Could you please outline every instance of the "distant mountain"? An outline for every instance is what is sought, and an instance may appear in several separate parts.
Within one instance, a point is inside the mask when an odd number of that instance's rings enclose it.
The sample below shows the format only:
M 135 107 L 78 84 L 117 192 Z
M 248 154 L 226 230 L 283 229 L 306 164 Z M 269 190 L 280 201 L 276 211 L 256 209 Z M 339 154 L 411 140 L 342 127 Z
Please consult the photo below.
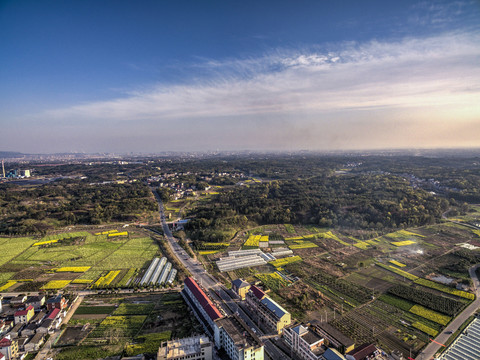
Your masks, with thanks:
M 18 152 L 4 151 L 0 151 L 0 159 L 15 158 L 21 157 L 25 156 L 25 154 Z

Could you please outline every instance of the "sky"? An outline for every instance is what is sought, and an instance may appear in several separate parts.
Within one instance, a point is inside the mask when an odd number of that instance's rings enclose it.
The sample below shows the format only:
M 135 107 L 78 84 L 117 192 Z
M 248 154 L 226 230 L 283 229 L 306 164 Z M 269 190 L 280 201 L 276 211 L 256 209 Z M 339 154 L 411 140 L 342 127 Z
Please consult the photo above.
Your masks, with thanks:
M 0 150 L 32 153 L 77 152 L 151 153 L 167 151 L 285 151 L 308 150 L 312 151 L 415 148 L 451 148 L 480 147 L 480 0 L 394 1 L 221 0 L 130 1 L 120 0 L 0 0 Z

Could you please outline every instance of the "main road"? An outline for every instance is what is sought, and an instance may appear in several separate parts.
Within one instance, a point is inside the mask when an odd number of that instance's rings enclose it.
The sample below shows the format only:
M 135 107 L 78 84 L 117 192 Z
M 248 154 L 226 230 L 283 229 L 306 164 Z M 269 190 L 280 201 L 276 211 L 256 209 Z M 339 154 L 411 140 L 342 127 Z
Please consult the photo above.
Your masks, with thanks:
M 476 297 L 475 301 L 474 301 L 459 315 L 445 328 L 443 332 L 439 335 L 429 344 L 425 348 L 416 358 L 416 360 L 428 360 L 432 359 L 442 346 L 441 344 L 445 344 L 451 335 L 456 332 L 465 321 L 477 311 L 480 307 L 480 281 L 476 273 L 476 269 L 480 267 L 480 265 L 477 265 L 469 269 L 470 276 L 472 279 Z
M 164 234 L 174 254 L 184 267 L 191 273 L 193 277 L 201 286 L 209 291 L 212 298 L 219 300 L 222 310 L 228 315 L 236 312 L 244 321 L 250 327 L 260 336 L 264 343 L 266 351 L 270 358 L 277 360 L 287 360 L 291 358 L 287 356 L 266 336 L 262 332 L 254 323 L 250 317 L 236 302 L 232 297 L 228 290 L 217 280 L 209 274 L 198 260 L 191 258 L 187 252 L 181 247 L 173 236 L 171 230 L 166 222 L 163 203 L 160 197 L 155 189 L 150 188 L 157 200 L 159 207 L 160 217 Z

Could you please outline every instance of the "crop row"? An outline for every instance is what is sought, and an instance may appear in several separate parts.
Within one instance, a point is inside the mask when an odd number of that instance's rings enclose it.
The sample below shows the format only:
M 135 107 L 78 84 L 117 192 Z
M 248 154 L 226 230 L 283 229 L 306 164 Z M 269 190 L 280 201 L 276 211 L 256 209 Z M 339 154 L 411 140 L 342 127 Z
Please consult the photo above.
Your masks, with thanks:
M 394 265 L 398 266 L 399 267 L 406 267 L 406 265 L 395 260 L 390 260 L 389 262 Z
M 415 279 L 415 283 L 420 285 L 434 289 L 453 295 L 471 300 L 475 300 L 475 296 L 474 294 L 459 290 L 455 289 L 449 287 L 429 280 L 421 278 L 420 278 L 416 280 Z
M 129 285 L 129 280 L 134 276 L 137 270 L 136 268 L 130 268 L 120 281 L 118 282 L 117 286 L 119 287 L 123 287 L 127 286 L 127 282 Z
M 405 241 L 392 242 L 392 244 L 398 247 L 412 245 L 417 243 L 414 241 L 409 240 L 405 240 Z
M 451 319 L 451 317 L 444 315 L 432 310 L 426 308 L 420 305 L 414 305 L 409 311 L 415 314 L 432 321 L 442 325 L 444 325 L 448 324 Z
M 111 233 L 107 235 L 108 238 L 115 237 L 124 236 L 128 236 L 128 232 L 124 231 L 126 232 L 121 232 Z
M 195 245 L 198 250 L 219 250 L 227 247 L 231 244 L 229 243 L 225 243 L 219 242 L 221 243 L 203 242 L 199 242 Z
M 244 246 L 258 247 L 259 246 L 260 238 L 261 240 L 261 235 L 250 235 L 246 241 L 245 240 Z
M 61 289 L 68 285 L 71 281 L 72 280 L 52 280 L 42 287 L 42 289 L 47 290 Z
M 438 333 L 438 331 L 420 322 L 415 322 L 411 325 L 415 328 L 433 337 L 435 337 Z
M 419 276 L 416 276 L 405 271 L 404 271 L 392 266 L 379 263 L 376 263 L 376 265 L 390 271 L 402 276 L 410 280 L 414 281 L 420 278 L 417 277 Z
M 112 271 L 114 270 L 110 271 L 109 271 L 107 275 L 101 277 L 95 282 L 94 287 L 104 287 L 110 285 L 110 284 L 120 272 L 120 270 Z
M 266 287 L 274 291 L 278 290 L 278 289 L 286 286 L 290 283 L 277 273 L 275 271 L 274 273 L 262 274 L 256 274 L 255 277 L 256 277 L 263 282 Z
M 63 267 L 55 269 L 55 272 L 70 272 L 79 273 L 83 273 L 87 271 L 92 267 L 89 266 L 81 266 L 77 267 Z
M 388 290 L 388 293 L 412 302 L 429 308 L 436 311 L 452 316 L 456 315 L 461 310 L 463 306 L 461 302 L 425 291 L 420 290 L 404 285 L 396 285 Z
M 371 299 L 371 294 L 369 290 L 365 288 L 350 282 L 346 280 L 342 279 L 323 273 L 318 273 L 310 278 L 321 284 L 325 285 L 342 293 L 352 298 L 361 303 L 364 303 Z
M 32 245 L 33 246 L 39 246 L 46 245 L 54 243 L 56 243 L 60 240 L 56 239 L 54 240 L 49 240 L 37 242 Z
M 290 245 L 289 248 L 292 250 L 298 249 L 313 248 L 318 247 L 317 245 L 309 241 L 305 241 L 304 243 L 303 241 L 294 245 Z
M 269 263 L 275 267 L 280 267 L 288 264 L 291 263 L 299 261 L 302 261 L 302 258 L 299 256 L 292 256 L 294 257 L 289 257 L 281 259 L 278 259 L 271 262 Z

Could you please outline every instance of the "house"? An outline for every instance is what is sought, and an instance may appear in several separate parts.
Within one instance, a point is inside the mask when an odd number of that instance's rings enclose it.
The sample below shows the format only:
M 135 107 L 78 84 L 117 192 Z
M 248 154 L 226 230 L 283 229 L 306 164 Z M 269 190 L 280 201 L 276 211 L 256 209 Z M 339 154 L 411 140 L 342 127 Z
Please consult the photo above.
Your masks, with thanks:
M 33 306 L 35 310 L 37 310 L 43 307 L 45 303 L 45 299 L 46 300 L 44 295 L 41 295 L 37 296 L 32 296 L 28 297 L 25 303 L 26 306 L 32 305 Z
M 20 352 L 24 352 L 25 350 L 25 345 L 28 341 L 29 337 L 25 337 L 23 336 L 16 339 L 18 346 L 18 351 Z
M 43 319 L 45 316 L 46 315 L 45 312 L 41 311 L 37 313 L 31 321 L 31 323 L 40 324 Z
M 233 291 L 243 300 L 245 300 L 246 295 L 251 286 L 249 283 L 241 279 L 237 279 L 233 281 L 232 282 L 232 291 Z
M 21 330 L 24 326 L 24 324 L 22 323 L 18 323 L 9 331 L 8 336 L 9 334 L 12 339 L 15 339 L 19 337 Z
M 14 316 L 15 322 L 15 324 L 22 323 L 28 323 L 30 320 L 34 315 L 34 306 L 30 305 L 24 310 L 20 310 L 15 312 Z
M 321 359 L 321 355 L 324 351 L 322 347 L 324 343 L 324 339 L 314 332 L 310 330 L 306 327 L 302 325 L 297 326 L 284 329 L 283 334 L 285 342 L 287 343 L 294 353 L 298 355 L 301 359 L 308 360 L 317 360 Z
M 47 318 L 42 321 L 41 325 L 37 328 L 36 332 L 46 334 L 52 329 L 54 320 L 50 319 Z
M 55 308 L 62 310 L 67 307 L 67 302 L 65 298 L 60 294 L 57 295 L 48 299 L 46 303 L 47 305 L 47 310 L 51 311 L 52 310 Z
M 10 360 L 16 357 L 18 352 L 18 344 L 16 340 L 12 339 L 11 339 L 9 335 L 7 335 L 0 339 L 0 353 L 1 353 L 5 356 L 5 360 Z
M 38 351 L 43 343 L 44 341 L 44 334 L 40 333 L 38 333 L 34 335 L 24 346 L 26 352 L 31 352 Z
M 52 319 L 52 320 L 56 319 L 60 312 L 60 309 L 58 308 L 54 308 L 47 316 L 48 319 Z
M 27 300 L 27 296 L 25 295 L 18 295 L 20 296 L 13 297 L 10 301 L 10 306 L 13 308 L 17 308 L 23 306 L 26 300 Z
M 32 322 L 31 322 L 21 330 L 21 336 L 30 336 L 34 335 L 38 326 L 36 323 Z
M 374 344 L 364 344 L 354 349 L 346 354 L 346 359 L 349 360 L 361 360 L 380 359 L 381 353 Z

